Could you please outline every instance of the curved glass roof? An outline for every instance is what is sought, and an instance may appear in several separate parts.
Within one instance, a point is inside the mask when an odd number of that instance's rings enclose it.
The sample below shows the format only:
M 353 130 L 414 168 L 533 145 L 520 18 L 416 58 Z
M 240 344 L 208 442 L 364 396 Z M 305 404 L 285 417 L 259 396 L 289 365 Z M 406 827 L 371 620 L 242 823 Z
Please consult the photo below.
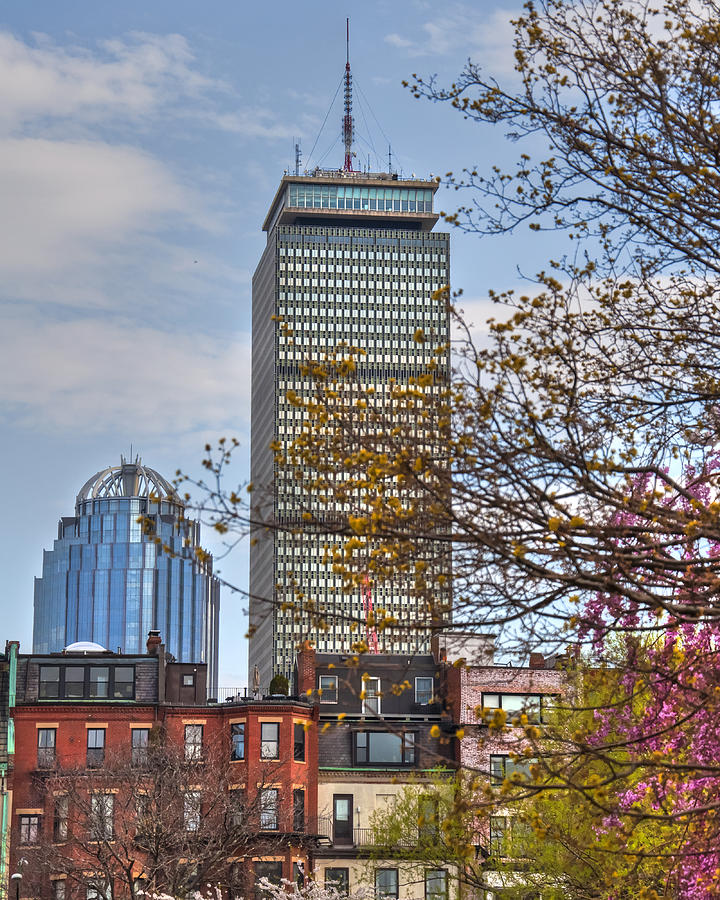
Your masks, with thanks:
M 160 498 L 168 498 L 179 503 L 180 499 L 173 485 L 152 468 L 144 466 L 139 458 L 132 462 L 128 462 L 121 456 L 121 464 L 101 470 L 91 477 L 83 486 L 77 496 L 76 502 L 92 499 L 125 497 L 126 498 L 145 498 L 152 494 Z
M 90 641 L 79 641 L 70 644 L 64 648 L 64 653 L 104 653 L 108 652 L 104 647 L 97 643 Z

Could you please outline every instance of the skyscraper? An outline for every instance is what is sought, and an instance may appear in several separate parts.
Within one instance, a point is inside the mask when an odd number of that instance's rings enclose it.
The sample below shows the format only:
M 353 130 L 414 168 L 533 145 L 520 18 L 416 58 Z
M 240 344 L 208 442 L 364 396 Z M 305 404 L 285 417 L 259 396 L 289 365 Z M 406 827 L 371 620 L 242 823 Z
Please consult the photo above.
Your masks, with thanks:
M 250 554 L 250 669 L 257 665 L 264 686 L 274 670 L 290 674 L 297 643 L 309 633 L 308 621 L 297 621 L 294 611 L 281 605 L 292 600 L 292 582 L 299 580 L 306 595 L 329 615 L 330 632 L 314 635 L 319 650 L 342 653 L 352 641 L 348 615 L 362 621 L 363 597 L 344 595 L 324 556 L 324 538 L 291 532 L 294 523 L 300 524 L 300 494 L 276 476 L 271 441 L 285 446 L 302 428 L 302 414 L 285 398 L 288 391 L 307 396 L 312 384 L 300 367 L 308 357 L 321 358 L 343 340 L 366 349 L 357 377 L 363 384 L 386 387 L 393 377 L 400 384 L 422 373 L 433 355 L 433 348 L 449 340 L 449 316 L 444 303 L 432 299 L 432 292 L 449 283 L 449 234 L 432 232 L 438 217 L 433 211 L 434 181 L 403 179 L 391 173 L 358 173 L 349 169 L 351 157 L 346 153 L 346 169 L 283 177 L 266 219 L 267 245 L 253 278 L 253 342 L 251 476 L 257 490 L 271 486 L 261 509 L 264 519 L 281 527 L 256 531 Z M 405 622 L 423 619 L 401 586 L 375 585 L 375 602 Z M 411 650 L 407 635 L 383 636 L 383 652 L 405 652 Z M 433 339 L 420 344 L 412 338 L 419 327 Z M 440 367 L 439 378 L 448 378 L 448 364 Z
M 207 662 L 209 692 L 217 689 L 219 605 L 219 583 L 212 573 L 212 558 L 199 560 L 195 552 L 200 545 L 200 523 L 184 518 L 184 506 L 174 487 L 153 469 L 121 458 L 121 465 L 102 470 L 89 479 L 77 495 L 74 516 L 61 518 L 53 549 L 44 551 L 42 576 L 35 579 L 33 653 L 55 652 L 76 641 L 93 641 L 110 650 L 131 654 L 144 652 L 148 630 L 159 629 L 169 652 L 180 662 Z M 147 534 L 138 518 L 143 516 L 153 523 L 154 534 Z

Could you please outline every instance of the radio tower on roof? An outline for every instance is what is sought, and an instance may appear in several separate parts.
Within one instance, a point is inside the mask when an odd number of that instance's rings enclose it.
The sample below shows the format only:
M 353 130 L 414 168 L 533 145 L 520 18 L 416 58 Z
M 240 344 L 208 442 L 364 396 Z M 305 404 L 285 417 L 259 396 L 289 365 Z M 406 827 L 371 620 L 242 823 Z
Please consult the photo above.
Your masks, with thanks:
M 345 157 L 343 169 L 344 172 L 353 172 L 352 157 L 353 131 L 352 102 L 352 79 L 349 58 L 349 17 L 346 20 L 346 66 L 345 70 L 343 134 L 345 150 Z

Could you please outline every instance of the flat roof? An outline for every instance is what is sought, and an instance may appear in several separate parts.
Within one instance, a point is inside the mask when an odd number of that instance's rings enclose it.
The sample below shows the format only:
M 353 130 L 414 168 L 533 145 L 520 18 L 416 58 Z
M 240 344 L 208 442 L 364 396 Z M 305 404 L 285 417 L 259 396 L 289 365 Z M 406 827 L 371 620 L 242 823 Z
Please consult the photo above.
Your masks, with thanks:
M 358 210 L 294 207 L 285 207 L 275 221 L 276 211 L 289 184 L 319 184 L 343 186 L 380 187 L 396 187 L 404 189 L 437 191 L 439 184 L 436 180 L 413 179 L 402 179 L 388 173 L 345 173 L 340 170 L 309 175 L 284 175 L 274 197 L 262 227 L 262 231 L 268 231 L 271 224 L 292 224 L 299 217 L 381 220 L 386 220 L 393 223 L 393 227 L 397 229 L 397 223 L 404 221 L 421 225 L 419 230 L 430 231 L 440 217 L 437 213 L 398 211 Z

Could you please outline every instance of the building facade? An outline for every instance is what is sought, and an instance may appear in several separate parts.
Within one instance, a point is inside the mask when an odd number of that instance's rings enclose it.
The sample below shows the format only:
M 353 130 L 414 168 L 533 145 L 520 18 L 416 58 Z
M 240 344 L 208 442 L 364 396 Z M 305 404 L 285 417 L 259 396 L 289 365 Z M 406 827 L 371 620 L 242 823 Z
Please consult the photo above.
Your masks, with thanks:
M 7 642 L 4 653 L 0 654 L 0 900 L 8 900 L 10 879 L 9 860 L 13 799 L 13 775 L 15 748 L 13 712 L 15 703 L 18 647 L 17 642 Z
M 400 180 L 396 175 L 317 171 L 311 175 L 283 177 L 264 224 L 268 242 L 253 278 L 253 341 L 251 475 L 254 488 L 256 526 L 250 554 L 250 672 L 257 665 L 263 686 L 277 670 L 289 677 L 298 645 L 309 636 L 322 653 L 348 650 L 356 627 L 366 620 L 365 596 L 344 593 L 342 579 L 325 560 L 327 536 L 299 528 L 308 499 L 292 479 L 279 476 L 272 447 L 287 447 L 302 431 L 302 413 L 290 400 L 293 394 L 307 398 L 314 387 L 302 364 L 328 356 L 340 345 L 360 347 L 365 353 L 357 362 L 356 379 L 363 388 L 373 387 L 377 397 L 389 396 L 391 382 L 406 384 L 426 371 L 436 348 L 449 340 L 449 315 L 445 301 L 432 294 L 449 283 L 449 235 L 432 231 L 438 217 L 433 211 L 434 181 Z M 421 602 L 414 603 L 409 579 L 399 578 L 372 586 L 374 608 L 383 608 L 403 623 L 425 621 Z M 428 652 L 428 633 L 389 629 L 380 636 L 382 653 Z M 314 608 L 322 611 L 328 630 L 316 630 L 310 620 L 293 609 L 298 589 Z M 449 355 L 442 357 L 433 377 L 441 384 L 449 377 Z M 323 517 L 347 514 L 348 510 L 333 507 L 332 502 L 322 508 Z M 419 328 L 427 338 L 423 343 L 413 339 Z
M 145 636 L 152 629 L 159 629 L 166 638 L 168 650 L 178 661 L 208 664 L 210 692 L 217 690 L 219 607 L 219 584 L 212 572 L 212 558 L 203 553 L 201 560 L 195 553 L 200 546 L 200 523 L 184 517 L 184 506 L 174 487 L 153 469 L 121 458 L 121 465 L 102 470 L 88 480 L 77 495 L 74 516 L 61 518 L 53 549 L 44 551 L 42 576 L 35 579 L 33 651 L 39 654 L 53 653 L 75 642 L 88 641 L 128 654 L 143 653 Z
M 375 846 L 377 837 L 372 815 L 389 807 L 406 785 L 419 789 L 424 780 L 431 781 L 442 771 L 453 772 L 458 749 L 454 725 L 448 713 L 445 666 L 439 665 L 433 655 L 365 655 L 358 666 L 352 655 L 318 654 L 309 647 L 298 653 L 296 676 L 298 694 L 315 696 L 319 712 L 318 785 L 318 810 L 326 840 L 315 850 L 314 869 L 317 881 L 339 884 L 352 894 L 365 887 L 394 900 L 447 900 L 458 896 L 458 879 L 454 866 L 430 866 L 418 876 L 417 867 L 408 864 L 409 848 L 405 845 L 398 859 Z
M 142 817 L 150 812 L 157 846 L 168 845 L 173 868 L 180 868 L 194 854 L 199 891 L 208 879 L 221 886 L 223 897 L 253 896 L 256 881 L 262 874 L 275 880 L 296 878 L 310 870 L 311 849 L 317 843 L 317 741 L 316 714 L 310 702 L 285 697 L 218 703 L 206 701 L 206 665 L 170 662 L 158 634 L 150 632 L 145 655 L 127 655 L 71 647 L 58 654 L 19 655 L 17 703 L 13 712 L 18 746 L 11 850 L 11 870 L 23 873 L 18 895 L 43 900 L 97 900 L 102 896 L 130 900 L 131 884 L 150 891 L 155 861 L 143 840 Z M 161 772 L 152 756 L 164 747 Z M 162 779 L 169 772 L 169 786 L 163 795 Z

